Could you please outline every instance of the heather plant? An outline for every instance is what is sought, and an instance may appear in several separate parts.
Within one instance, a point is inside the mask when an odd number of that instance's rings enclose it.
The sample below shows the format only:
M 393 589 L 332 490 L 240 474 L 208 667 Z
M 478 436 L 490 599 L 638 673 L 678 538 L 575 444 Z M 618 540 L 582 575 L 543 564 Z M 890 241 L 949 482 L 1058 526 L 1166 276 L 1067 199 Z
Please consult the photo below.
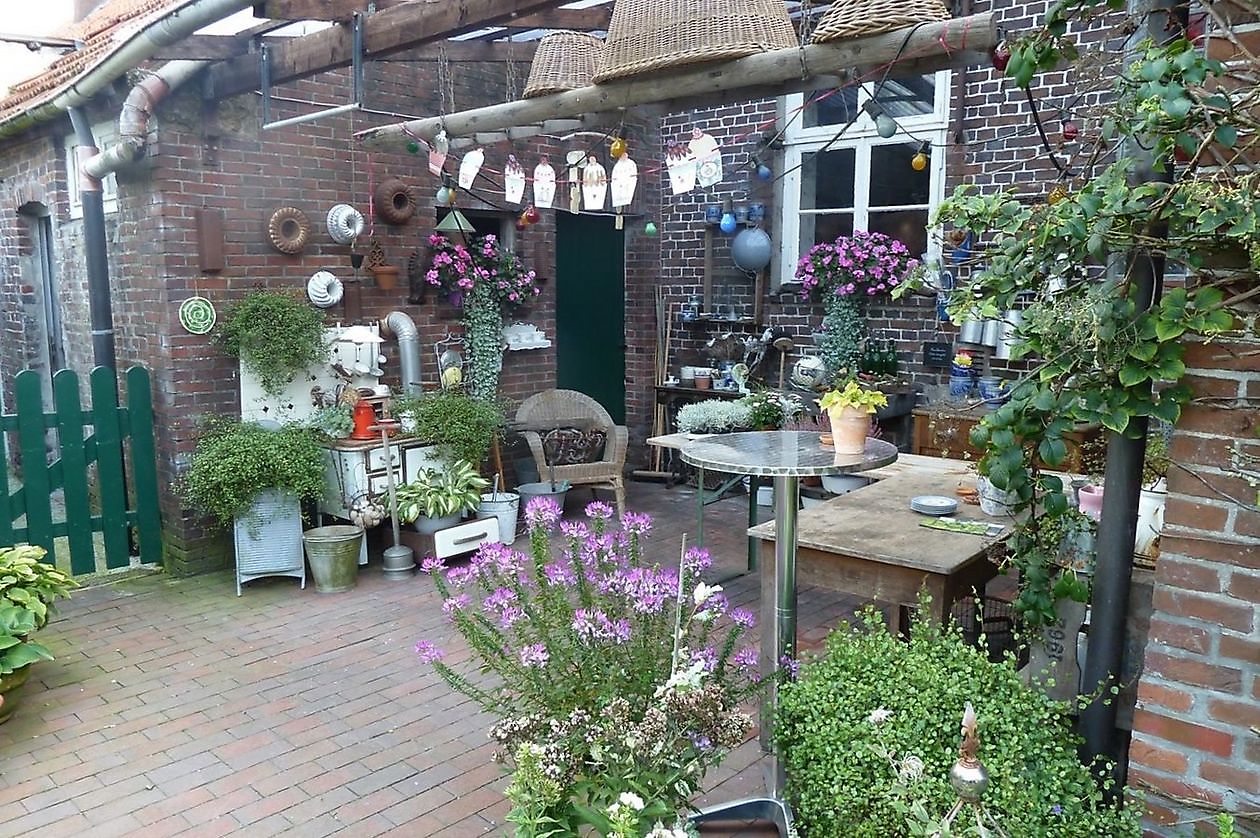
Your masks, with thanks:
M 649 516 L 628 512 L 615 527 L 612 508 L 599 501 L 586 506 L 587 521 L 560 521 L 560 507 L 549 498 L 535 498 L 524 511 L 531 536 L 529 556 L 502 544 L 483 545 L 466 566 L 448 567 L 432 557 L 422 562 L 444 600 L 443 609 L 467 643 L 472 659 L 458 669 L 443 662 L 443 653 L 427 640 L 417 644 L 417 653 L 452 687 L 498 717 L 490 733 L 513 777 L 507 789 L 517 836 L 572 835 L 587 827 L 606 835 L 674 835 L 705 774 L 748 736 L 753 724 L 741 705 L 759 691 L 756 650 L 739 642 L 754 620 L 745 609 L 731 608 L 721 588 L 699 581 L 710 560 L 704 549 L 685 549 L 678 569 L 645 558 L 641 542 L 652 526 Z

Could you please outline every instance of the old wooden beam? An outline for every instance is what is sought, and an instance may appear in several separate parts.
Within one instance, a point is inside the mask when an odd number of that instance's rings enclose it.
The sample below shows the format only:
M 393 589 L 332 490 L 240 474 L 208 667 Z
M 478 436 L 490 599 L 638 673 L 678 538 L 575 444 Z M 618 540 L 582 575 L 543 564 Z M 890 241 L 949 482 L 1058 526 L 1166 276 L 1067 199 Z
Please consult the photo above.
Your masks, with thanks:
M 570 0 L 443 0 L 439 2 L 409 2 L 368 15 L 364 20 L 364 47 L 368 57 L 379 57 L 422 44 L 510 21 L 521 16 L 552 9 Z M 351 29 L 342 23 L 320 31 L 291 39 L 275 46 L 271 53 L 271 78 L 274 85 L 350 65 L 352 58 Z M 260 82 L 260 55 L 249 54 L 213 67 L 210 72 L 208 95 L 221 98 L 256 89 Z
M 371 143 L 405 142 L 407 133 L 430 139 L 443 129 L 453 137 L 500 130 L 516 125 L 659 102 L 726 93 L 726 101 L 743 100 L 745 90 L 756 92 L 756 96 L 773 95 L 810 85 L 813 77 L 853 70 L 861 72 L 903 60 L 917 68 L 928 66 L 965 66 L 983 61 L 999 40 L 994 14 L 986 13 L 957 19 L 920 25 L 911 31 L 902 30 L 832 43 L 771 51 L 734 60 L 677 69 L 670 73 L 599 84 L 561 93 L 370 129 L 356 135 Z
M 173 44 L 159 48 L 151 58 L 155 60 L 222 60 L 234 58 L 247 53 L 249 49 L 249 41 L 235 36 L 191 35 Z
M 357 12 L 367 12 L 370 0 L 266 0 L 254 4 L 254 17 L 289 21 L 300 20 L 344 21 L 350 19 Z M 401 5 L 413 0 L 373 0 L 377 11 Z
M 537 45 L 536 41 L 507 43 L 500 41 L 443 41 L 392 53 L 383 57 L 373 56 L 371 60 L 386 62 L 417 62 L 436 61 L 443 57 L 453 63 L 492 63 L 509 61 L 527 63 L 532 61 Z

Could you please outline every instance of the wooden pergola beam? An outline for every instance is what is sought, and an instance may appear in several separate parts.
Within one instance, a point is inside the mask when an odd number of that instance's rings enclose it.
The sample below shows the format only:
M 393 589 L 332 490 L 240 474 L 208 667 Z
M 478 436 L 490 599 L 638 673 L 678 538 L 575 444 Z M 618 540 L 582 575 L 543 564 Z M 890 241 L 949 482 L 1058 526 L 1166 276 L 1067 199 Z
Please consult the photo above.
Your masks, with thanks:
M 570 0 L 442 0 L 438 2 L 409 2 L 371 14 L 364 19 L 364 51 L 369 58 L 383 56 L 415 46 L 505 22 L 510 22 L 519 17 L 552 9 Z M 287 40 L 271 50 L 271 78 L 274 85 L 351 65 L 353 53 L 352 34 L 348 26 L 338 24 L 315 33 Z M 261 76 L 261 57 L 257 54 L 248 54 L 213 67 L 210 72 L 208 97 L 222 98 L 258 89 Z
M 899 71 L 915 73 L 982 62 L 999 40 L 995 16 L 990 12 L 962 18 L 920 25 L 910 31 L 906 29 L 843 41 L 770 51 L 735 60 L 680 68 L 670 73 L 611 82 L 550 95 L 368 129 L 355 135 L 371 144 L 406 141 L 409 134 L 431 140 L 443 128 L 450 137 L 464 137 L 552 119 L 607 112 L 658 102 L 680 102 L 723 94 L 723 101 L 777 95 L 816 85 L 816 78 L 855 69 L 860 73 L 895 63 Z
M 502 41 L 491 41 L 474 40 L 470 41 L 444 41 L 411 48 L 380 57 L 373 57 L 372 61 L 393 62 L 432 62 L 444 58 L 453 63 L 498 63 L 510 61 L 525 63 L 531 62 L 537 46 L 536 42 L 515 42 L 510 45 Z
M 373 4 L 377 12 L 415 2 L 417 0 L 265 0 L 254 4 L 254 17 L 290 21 L 302 20 L 347 21 L 356 13 L 367 13 L 369 5 Z M 512 21 L 512 26 L 528 29 L 606 30 L 610 20 L 612 5 L 582 9 L 557 8 L 545 12 L 523 15 Z

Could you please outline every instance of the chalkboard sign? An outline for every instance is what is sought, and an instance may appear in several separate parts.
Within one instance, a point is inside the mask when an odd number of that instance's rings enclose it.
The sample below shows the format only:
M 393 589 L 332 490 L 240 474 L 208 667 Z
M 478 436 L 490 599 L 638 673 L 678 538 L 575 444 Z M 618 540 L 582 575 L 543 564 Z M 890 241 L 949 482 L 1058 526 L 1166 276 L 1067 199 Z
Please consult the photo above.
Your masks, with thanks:
M 923 346 L 923 362 L 926 367 L 944 368 L 949 367 L 953 356 L 953 344 L 942 342 L 925 342 Z

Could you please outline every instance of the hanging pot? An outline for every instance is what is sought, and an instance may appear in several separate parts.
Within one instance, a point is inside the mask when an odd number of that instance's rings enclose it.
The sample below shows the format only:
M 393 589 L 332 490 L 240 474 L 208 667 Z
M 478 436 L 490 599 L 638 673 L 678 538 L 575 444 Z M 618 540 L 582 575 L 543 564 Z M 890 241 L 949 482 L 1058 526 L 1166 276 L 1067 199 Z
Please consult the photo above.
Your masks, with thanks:
M 985 322 L 981 320 L 975 319 L 969 319 L 964 321 L 960 329 L 958 340 L 963 343 L 974 344 L 979 344 L 983 343 Z

